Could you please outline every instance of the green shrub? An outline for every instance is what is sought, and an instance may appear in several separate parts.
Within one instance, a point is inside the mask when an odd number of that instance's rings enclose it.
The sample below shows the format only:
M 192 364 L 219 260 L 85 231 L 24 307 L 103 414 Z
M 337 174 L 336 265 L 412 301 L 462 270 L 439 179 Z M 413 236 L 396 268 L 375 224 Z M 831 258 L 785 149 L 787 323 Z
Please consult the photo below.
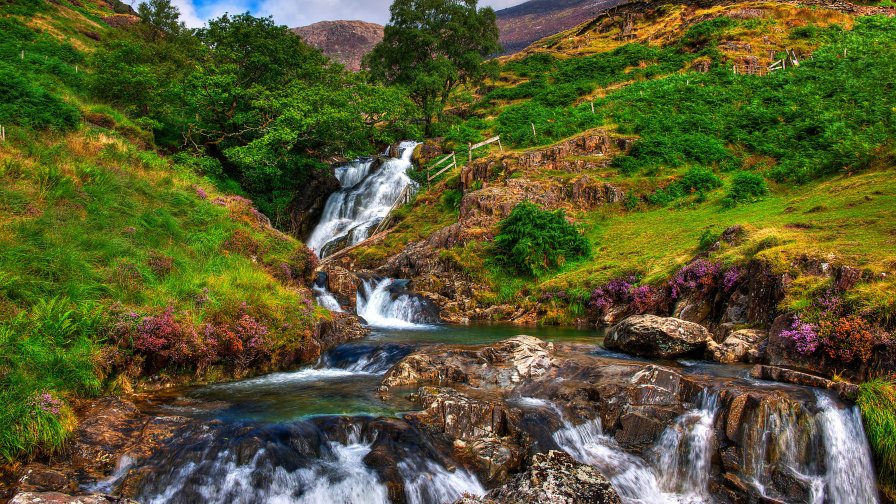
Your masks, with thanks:
M 522 202 L 515 207 L 509 216 L 500 223 L 500 231 L 494 241 L 498 262 L 510 269 L 522 274 L 534 276 L 561 266 L 567 261 L 590 255 L 590 244 L 566 219 L 562 211 L 551 212 L 543 210 L 531 202 Z
M 879 481 L 885 489 L 889 488 L 892 493 L 896 486 L 896 388 L 893 383 L 881 380 L 875 380 L 861 384 L 857 403 L 862 413 L 866 433 L 874 455 L 879 473 Z
M 455 189 L 448 189 L 441 194 L 440 203 L 444 209 L 455 212 L 459 211 L 461 202 L 463 198 L 463 194 L 462 191 Z
M 71 130 L 77 127 L 80 121 L 80 115 L 77 109 L 23 76 L 15 69 L 5 64 L 0 64 L 0 80 L 3 84 L 0 88 L 0 124 L 16 124 L 28 128 L 56 130 L 60 131 Z
M 752 202 L 768 194 L 769 190 L 766 181 L 762 175 L 755 173 L 742 171 L 737 173 L 732 177 L 731 184 L 727 195 L 724 200 L 725 206 L 734 206 L 739 203 Z

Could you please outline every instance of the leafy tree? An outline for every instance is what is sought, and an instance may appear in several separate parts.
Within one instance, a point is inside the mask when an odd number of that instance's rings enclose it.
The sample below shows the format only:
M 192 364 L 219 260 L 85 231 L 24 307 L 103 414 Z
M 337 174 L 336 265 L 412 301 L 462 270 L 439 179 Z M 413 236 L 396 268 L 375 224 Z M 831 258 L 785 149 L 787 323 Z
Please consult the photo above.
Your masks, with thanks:
M 568 260 L 591 255 L 590 244 L 566 218 L 562 210 L 552 212 L 543 210 L 533 203 L 527 201 L 517 205 L 508 217 L 501 222 L 499 234 L 495 238 L 494 243 L 498 256 L 498 262 L 522 274 L 534 276 L 561 266 Z
M 405 87 L 424 115 L 428 134 L 432 133 L 432 120 L 443 112 L 451 92 L 460 85 L 480 83 L 494 68 L 484 60 L 500 50 L 495 12 L 490 8 L 478 8 L 476 0 L 395 0 L 391 7 L 391 20 L 385 29 L 384 39 L 365 59 L 365 64 L 370 70 L 371 76 L 376 80 Z
M 164 37 L 176 37 L 182 34 L 186 29 L 185 25 L 180 21 L 180 12 L 178 8 L 171 3 L 171 0 L 149 0 L 140 4 L 137 11 L 138 15 L 141 19 L 148 29 L 149 37 L 153 40 L 157 40 Z

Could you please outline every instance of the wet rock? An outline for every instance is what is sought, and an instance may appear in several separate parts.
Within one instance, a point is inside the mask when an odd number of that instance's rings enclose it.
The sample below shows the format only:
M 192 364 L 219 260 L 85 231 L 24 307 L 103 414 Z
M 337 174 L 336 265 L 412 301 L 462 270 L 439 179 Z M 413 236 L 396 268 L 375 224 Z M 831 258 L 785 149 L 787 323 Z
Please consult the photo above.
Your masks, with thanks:
M 327 288 L 339 301 L 347 306 L 354 307 L 356 302 L 358 288 L 360 287 L 360 281 L 356 274 L 343 267 L 335 265 L 329 264 L 321 268 L 321 272 L 326 273 L 327 277 Z
M 768 332 L 759 330 L 749 329 L 732 332 L 720 345 L 710 343 L 708 353 L 712 359 L 718 362 L 727 364 L 739 362 L 755 362 L 759 357 L 761 353 L 760 349 L 762 345 L 768 338 Z
M 140 504 L 135 501 L 130 499 L 105 495 L 94 495 L 74 496 L 53 492 L 42 493 L 28 492 L 16 494 L 9 504 Z
M 321 319 L 315 327 L 313 338 L 304 345 L 301 360 L 305 362 L 314 362 L 325 352 L 342 344 L 364 338 L 369 334 L 369 328 L 362 325 L 360 320 L 356 315 L 348 313 L 335 313 L 330 313 L 330 319 Z
M 441 388 L 425 387 L 418 390 L 417 399 L 424 409 L 412 416 L 428 425 L 437 426 L 439 430 L 461 440 L 473 440 L 485 438 L 506 436 L 509 432 L 507 416 L 510 414 L 501 401 L 494 401 L 474 399 L 451 388 Z
M 329 196 L 340 189 L 340 182 L 333 174 L 332 170 L 314 170 L 306 182 L 297 188 L 287 208 L 289 216 L 289 232 L 300 239 L 304 239 L 309 236 L 319 221 Z
M 750 374 L 754 378 L 827 389 L 837 392 L 840 397 L 846 400 L 855 401 L 858 395 L 859 389 L 858 385 L 845 382 L 837 382 L 821 377 L 797 371 L 774 366 L 758 365 L 753 367 Z
M 484 497 L 464 497 L 457 504 L 506 504 L 529 503 L 558 504 L 621 504 L 621 499 L 608 480 L 593 467 L 579 463 L 566 453 L 557 451 L 533 455 L 530 467 L 526 472 L 504 486 L 491 491 Z
M 711 336 L 708 330 L 698 324 L 674 318 L 666 318 L 649 315 L 636 315 L 628 318 L 613 328 L 603 343 L 608 349 L 619 350 L 634 355 L 646 357 L 669 359 L 696 354 L 704 351 Z
M 65 468 L 51 468 L 39 463 L 32 463 L 25 466 L 20 472 L 17 489 L 20 492 L 57 492 L 74 493 L 78 487 L 77 480 L 72 470 Z

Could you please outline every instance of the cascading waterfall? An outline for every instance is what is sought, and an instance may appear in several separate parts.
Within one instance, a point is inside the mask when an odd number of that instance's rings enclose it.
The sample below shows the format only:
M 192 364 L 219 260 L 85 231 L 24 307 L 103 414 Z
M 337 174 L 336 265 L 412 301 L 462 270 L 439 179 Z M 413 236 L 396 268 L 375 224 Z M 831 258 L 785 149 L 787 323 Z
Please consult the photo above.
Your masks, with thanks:
M 319 305 L 333 312 L 343 312 L 343 310 L 335 296 L 327 289 L 327 275 L 323 272 L 319 272 L 316 280 L 312 285 L 312 290 Z
M 402 475 L 405 485 L 405 495 L 409 504 L 448 503 L 452 503 L 461 498 L 464 494 L 477 495 L 484 495 L 486 491 L 476 477 L 461 467 L 451 471 L 431 460 L 416 460 L 411 463 L 404 461 L 399 464 L 399 471 Z
M 879 501 L 873 461 L 858 408 L 854 406 L 849 408 L 839 407 L 827 395 L 819 394 L 818 405 L 821 411 L 817 418 L 818 427 L 824 440 L 826 451 L 826 498 L 831 503 L 852 503 L 856 502 L 875 503 Z
M 432 322 L 426 316 L 426 307 L 420 299 L 405 293 L 394 295 L 392 289 L 398 286 L 396 280 L 387 278 L 380 280 L 364 280 L 357 294 L 357 314 L 366 320 L 369 325 L 376 327 L 405 329 L 426 327 L 427 323 Z
M 379 169 L 373 170 L 375 160 L 360 160 L 338 167 L 335 174 L 341 185 L 341 189 L 329 197 L 320 221 L 307 241 L 307 245 L 322 258 L 332 254 L 340 249 L 359 243 L 367 238 L 380 221 L 385 218 L 406 187 L 414 184 L 406 172 L 412 165 L 411 158 L 417 142 L 404 142 L 399 146 L 400 158 L 386 160 Z
M 714 437 L 713 425 L 718 409 L 718 393 L 704 391 L 701 395 L 701 406 L 687 412 L 676 419 L 675 423 L 665 430 L 653 450 L 654 467 L 659 475 L 660 486 L 664 491 L 683 496 L 687 502 L 704 502 L 709 500 L 708 488 Z

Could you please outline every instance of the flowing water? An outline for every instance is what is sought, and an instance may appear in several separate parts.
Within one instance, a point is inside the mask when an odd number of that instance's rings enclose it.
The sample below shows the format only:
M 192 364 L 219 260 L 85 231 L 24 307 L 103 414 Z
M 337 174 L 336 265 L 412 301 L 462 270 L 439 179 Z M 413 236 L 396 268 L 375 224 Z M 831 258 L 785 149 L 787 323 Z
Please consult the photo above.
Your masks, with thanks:
M 404 142 L 399 146 L 400 157 L 388 159 L 377 168 L 378 159 L 357 160 L 337 168 L 335 174 L 340 183 L 341 189 L 329 197 L 320 221 L 307 240 L 307 245 L 322 258 L 332 254 L 340 249 L 359 243 L 369 237 L 374 228 L 386 217 L 406 187 L 414 185 L 407 172 L 412 165 L 411 160 L 417 142 Z
M 181 503 L 382 504 L 397 500 L 415 504 L 452 503 L 464 494 L 482 495 L 486 489 L 476 476 L 454 460 L 451 442 L 428 435 L 400 417 L 414 408 L 404 390 L 381 396 L 378 385 L 391 367 L 415 349 L 432 344 L 476 345 L 492 343 L 523 333 L 552 341 L 575 342 L 582 351 L 631 363 L 632 358 L 600 349 L 600 333 L 568 329 L 497 326 L 452 327 L 438 324 L 438 317 L 429 303 L 408 290 L 407 282 L 388 278 L 366 278 L 357 293 L 356 310 L 373 330 L 365 340 L 340 346 L 326 352 L 315 366 L 231 383 L 169 391 L 141 405 L 148 413 L 184 415 L 199 420 L 185 427 L 166 448 L 145 461 L 122 460 L 111 478 L 86 488 L 109 492 L 121 485 L 136 487 L 140 503 Z M 874 503 L 878 501 L 872 461 L 857 408 L 846 406 L 825 393 L 802 390 L 802 401 L 769 401 L 744 421 L 743 477 L 762 495 L 781 476 L 801 481 L 810 489 L 808 501 L 814 504 Z M 554 445 L 606 475 L 626 503 L 714 503 L 710 488 L 719 417 L 719 391 L 705 390 L 694 405 L 672 422 L 651 448 L 638 455 L 624 450 L 602 427 L 600 420 L 575 421 L 557 405 L 538 398 L 519 397 L 510 401 L 518 407 L 540 411 L 533 421 Z M 358 161 L 336 169 L 342 189 L 329 199 L 323 218 L 308 242 L 321 256 L 364 239 L 388 211 L 410 181 L 406 173 L 414 143 L 404 143 L 401 158 L 390 160 L 374 171 L 372 161 Z M 677 364 L 682 372 L 737 379 L 748 386 L 782 388 L 787 386 L 744 380 L 745 369 L 686 360 Z M 344 309 L 328 289 L 324 274 L 312 285 L 319 304 L 335 312 Z

